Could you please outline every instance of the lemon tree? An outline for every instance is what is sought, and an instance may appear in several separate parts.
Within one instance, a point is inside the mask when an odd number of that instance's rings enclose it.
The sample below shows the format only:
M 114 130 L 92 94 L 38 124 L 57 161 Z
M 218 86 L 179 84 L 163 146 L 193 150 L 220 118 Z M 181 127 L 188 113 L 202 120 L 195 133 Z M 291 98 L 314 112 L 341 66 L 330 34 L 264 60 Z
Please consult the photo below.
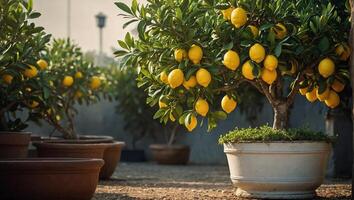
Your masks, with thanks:
M 27 127 L 27 120 L 35 120 L 39 117 L 30 114 L 26 117 L 21 117 L 17 115 L 20 113 L 31 113 L 32 110 L 42 106 L 44 101 L 50 96 L 50 91 L 45 79 L 45 69 L 48 64 L 43 54 L 45 51 L 45 45 L 50 39 L 50 35 L 45 33 L 43 27 L 36 26 L 33 21 L 40 16 L 40 13 L 34 11 L 32 7 L 32 1 L 16 0 L 0 0 L 0 92 L 0 131 L 19 131 Z
M 139 72 L 139 86 L 147 86 L 148 97 L 146 102 L 153 106 L 158 104 L 160 108 L 154 115 L 163 122 L 171 121 L 171 116 L 191 131 L 206 118 L 210 129 L 215 127 L 218 120 L 226 118 L 227 114 L 235 110 L 241 101 L 239 91 L 248 83 L 264 95 L 274 110 L 273 129 L 283 129 L 287 127 L 289 108 L 293 105 L 295 96 L 300 93 L 311 102 L 320 101 L 330 108 L 335 108 L 341 104 L 339 95 L 347 84 L 349 75 L 347 61 L 351 51 L 347 44 L 349 25 L 348 15 L 344 10 L 346 2 L 330 1 L 312 1 L 308 0 L 290 1 L 277 0 L 273 1 L 261 0 L 218 1 L 210 0 L 201 1 L 177 0 L 150 0 L 146 5 L 139 5 L 135 0 L 129 6 L 121 2 L 116 2 L 124 17 L 130 20 L 123 26 L 125 27 L 132 23 L 137 23 L 138 38 L 134 38 L 128 33 L 119 43 L 121 49 L 115 52 L 121 59 L 122 67 L 137 67 Z M 201 116 L 202 121 L 198 121 L 197 116 Z
M 46 56 L 48 60 L 49 65 L 46 70 L 50 88 L 54 94 L 52 95 L 44 102 L 45 106 L 37 112 L 46 121 L 58 131 L 62 133 L 64 137 L 68 139 L 77 137 L 74 124 L 74 118 L 78 111 L 74 108 L 76 104 L 82 105 L 80 104 L 90 105 L 99 101 L 101 97 L 107 97 L 106 91 L 108 86 L 105 80 L 105 76 L 101 68 L 96 66 L 86 58 L 82 52 L 81 48 L 68 39 L 54 39 L 48 47 Z

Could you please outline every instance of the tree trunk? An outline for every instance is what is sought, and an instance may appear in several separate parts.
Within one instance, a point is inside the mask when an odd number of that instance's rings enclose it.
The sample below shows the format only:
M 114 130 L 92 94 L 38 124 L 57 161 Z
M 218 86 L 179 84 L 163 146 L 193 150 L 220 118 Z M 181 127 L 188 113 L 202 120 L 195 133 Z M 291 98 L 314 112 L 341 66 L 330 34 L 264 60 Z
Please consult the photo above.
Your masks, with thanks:
M 286 129 L 288 126 L 288 108 L 289 108 L 286 102 L 280 102 L 282 103 L 273 104 L 274 119 L 273 124 L 273 129 Z
M 351 14 L 351 27 L 349 39 L 349 46 L 351 47 L 352 53 L 351 51 L 350 62 L 351 80 L 352 94 L 353 98 L 354 96 L 354 4 L 353 0 L 350 0 Z M 354 115 L 354 100 L 353 102 L 352 119 Z M 352 174 L 354 174 L 354 165 L 352 162 Z M 354 184 L 352 184 L 352 192 L 354 192 Z M 352 154 L 354 157 L 354 147 L 353 150 Z

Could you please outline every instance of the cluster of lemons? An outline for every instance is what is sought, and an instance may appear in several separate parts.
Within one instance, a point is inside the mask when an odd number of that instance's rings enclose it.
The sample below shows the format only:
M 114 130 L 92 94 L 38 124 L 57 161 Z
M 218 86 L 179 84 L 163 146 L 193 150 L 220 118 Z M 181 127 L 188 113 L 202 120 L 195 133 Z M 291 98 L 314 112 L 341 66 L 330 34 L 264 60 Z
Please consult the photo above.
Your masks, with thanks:
M 252 61 L 259 64 L 263 61 L 263 67 L 261 73 L 261 79 L 265 82 L 270 85 L 276 80 L 278 74 L 276 70 L 278 63 L 277 57 L 273 55 L 266 55 L 266 51 L 262 45 L 256 42 L 249 50 L 249 56 L 250 60 L 246 61 L 242 66 L 242 75 L 247 79 L 252 80 L 256 78 L 253 72 L 254 67 Z M 311 91 L 309 91 L 309 87 L 302 88 L 299 90 L 300 94 L 305 95 L 310 102 L 316 101 L 317 99 L 325 103 L 328 107 L 333 108 L 337 107 L 340 103 L 340 99 L 338 93 L 344 90 L 345 84 L 336 79 L 335 79 L 331 86 L 327 87 L 324 92 L 320 93 L 317 86 L 313 87 Z M 231 7 L 222 11 L 224 19 L 230 21 L 237 28 L 244 26 L 247 22 L 247 12 L 242 8 L 235 8 Z M 318 63 L 318 71 L 321 76 L 326 79 L 334 74 L 336 70 L 335 68 L 335 64 L 331 58 L 325 58 Z M 229 50 L 224 56 L 224 64 L 228 69 L 235 70 L 237 69 L 240 63 L 239 55 L 235 51 Z M 349 58 L 351 50 L 347 44 L 338 44 L 335 49 L 335 52 L 341 60 L 345 61 Z M 282 23 L 278 23 L 270 30 L 274 32 L 275 38 L 280 40 L 286 37 L 288 33 L 287 29 Z M 290 72 L 282 72 L 282 74 L 288 74 L 286 73 L 295 74 L 297 66 L 297 61 L 291 61 L 292 66 Z M 249 27 L 254 37 L 259 36 L 259 31 L 257 27 L 252 25 L 247 26 Z
M 26 78 L 30 79 L 36 77 L 38 74 L 38 70 L 35 66 L 31 65 L 27 65 L 29 67 L 22 71 L 23 76 Z M 100 77 L 96 76 L 92 76 L 90 80 L 89 86 L 91 90 L 95 90 L 99 88 L 101 85 L 101 81 Z M 74 80 L 73 76 L 65 75 L 62 81 L 62 86 L 67 88 L 72 86 L 74 84 Z M 6 73 L 2 75 L 2 79 L 5 84 L 10 85 L 12 84 L 14 77 L 10 74 Z M 39 69 L 43 71 L 43 70 L 47 69 L 48 65 L 47 61 L 43 59 L 39 59 L 36 63 L 38 65 Z M 34 108 L 38 107 L 39 104 L 40 103 L 34 100 L 33 100 L 26 102 L 26 104 L 29 108 L 35 109 Z M 81 79 L 84 77 L 82 73 L 83 72 L 78 71 L 74 74 L 75 79 Z M 75 92 L 75 98 L 81 98 L 84 94 L 79 90 Z M 30 92 L 33 90 L 27 86 L 26 91 L 26 92 Z
M 29 67 L 22 71 L 23 77 L 22 77 L 30 79 L 36 77 L 38 74 L 38 70 L 35 66 L 31 65 L 29 65 L 27 66 Z M 11 85 L 13 81 L 14 77 L 13 75 L 6 73 L 2 75 L 2 79 L 5 84 L 7 85 Z M 48 67 L 48 63 L 43 59 L 39 59 L 37 62 L 37 64 L 40 70 L 44 70 Z M 34 100 L 31 100 L 24 103 L 28 106 L 27 107 L 34 109 L 33 108 L 39 107 L 38 106 L 39 104 L 40 103 Z M 29 87 L 27 87 L 25 88 L 26 92 L 30 92 L 33 90 Z
M 208 87 L 211 82 L 212 78 L 210 73 L 207 69 L 200 67 L 197 71 L 195 75 L 192 75 L 187 81 L 182 70 L 180 69 L 174 69 L 168 74 L 164 71 L 160 73 L 160 79 L 163 83 L 167 84 L 174 89 L 178 87 L 183 85 L 184 88 L 188 90 L 197 86 L 197 84 L 203 87 Z M 174 52 L 174 57 L 177 62 L 181 62 L 185 59 L 189 59 L 193 64 L 199 64 L 203 56 L 203 51 L 201 47 L 197 45 L 192 45 L 188 51 L 181 49 L 176 49 Z M 200 115 L 204 117 L 208 114 L 209 110 L 209 105 L 207 101 L 202 98 L 198 98 L 194 105 L 194 110 Z M 224 111 L 228 113 L 232 112 L 237 106 L 237 102 L 232 98 L 226 95 L 225 95 L 221 102 L 221 106 Z M 186 118 L 184 123 L 186 128 L 191 132 L 197 125 L 197 118 L 193 113 L 190 118 L 191 119 Z M 159 103 L 159 107 L 162 108 L 167 107 L 167 105 L 163 100 L 163 98 L 160 98 Z M 175 120 L 173 116 L 170 116 L 170 118 L 173 122 Z
M 62 81 L 62 86 L 66 88 L 68 88 L 72 86 L 74 84 L 75 80 L 78 80 L 84 78 L 83 73 L 79 71 L 78 71 L 76 72 L 75 72 L 74 76 L 68 75 L 64 76 L 63 80 Z M 96 76 L 92 76 L 90 80 L 89 87 L 91 90 L 95 90 L 99 88 L 101 85 L 101 81 L 100 77 Z M 75 93 L 74 97 L 77 98 L 81 98 L 83 95 L 83 93 L 79 90 L 78 89 Z
M 277 70 L 278 66 L 278 58 L 274 55 L 267 53 L 265 48 L 259 43 L 255 43 L 248 50 L 249 59 L 242 64 L 241 71 L 244 78 L 249 80 L 253 80 L 259 78 L 269 85 L 271 85 L 277 80 L 278 74 Z M 199 85 L 203 87 L 208 87 L 212 79 L 210 72 L 204 68 L 200 67 L 195 74 L 186 79 L 182 69 L 175 69 L 167 74 L 166 71 L 160 72 L 160 79 L 163 83 L 168 85 L 173 89 L 183 86 L 187 91 Z M 307 87 L 299 90 L 300 94 L 305 95 L 308 100 L 313 102 L 317 99 L 325 102 L 327 106 L 333 108 L 339 105 L 340 100 L 337 93 L 342 91 L 345 85 L 335 78 L 332 85 L 326 89 L 323 93 L 319 93 L 318 87 L 314 87 L 310 92 Z M 188 59 L 194 64 L 199 64 L 203 56 L 203 51 L 201 47 L 193 44 L 188 51 L 181 49 L 174 50 L 174 59 L 178 62 Z M 247 12 L 242 8 L 237 8 L 231 7 L 222 11 L 223 18 L 228 21 L 237 28 L 243 27 L 247 22 Z M 224 54 L 222 64 L 228 69 L 232 71 L 237 70 L 240 65 L 240 58 L 238 52 L 233 50 L 229 50 Z M 318 73 L 325 78 L 332 76 L 335 72 L 335 63 L 329 58 L 324 58 L 318 65 Z M 209 113 L 209 103 L 203 98 L 199 97 L 194 104 L 194 109 L 197 114 L 204 117 Z M 226 94 L 222 99 L 221 104 L 221 108 L 227 113 L 231 113 L 237 106 L 237 101 Z M 288 34 L 286 26 L 281 23 L 277 23 L 271 30 L 274 34 L 276 39 L 281 40 L 285 38 Z M 347 45 L 341 44 L 336 47 L 336 54 L 343 60 L 347 60 L 350 54 L 350 49 Z M 192 113 L 190 118 L 185 118 L 184 124 L 188 131 L 192 131 L 197 125 L 197 117 Z M 290 71 L 282 71 L 280 75 L 289 74 L 295 74 L 298 66 L 297 61 L 293 60 L 289 62 L 292 64 Z M 247 25 L 254 38 L 259 37 L 259 29 L 253 25 Z M 259 76 L 255 76 L 254 71 L 255 64 L 262 65 Z M 163 108 L 167 107 L 166 99 L 161 97 L 159 101 L 159 107 Z M 175 121 L 174 117 L 170 115 L 170 120 Z

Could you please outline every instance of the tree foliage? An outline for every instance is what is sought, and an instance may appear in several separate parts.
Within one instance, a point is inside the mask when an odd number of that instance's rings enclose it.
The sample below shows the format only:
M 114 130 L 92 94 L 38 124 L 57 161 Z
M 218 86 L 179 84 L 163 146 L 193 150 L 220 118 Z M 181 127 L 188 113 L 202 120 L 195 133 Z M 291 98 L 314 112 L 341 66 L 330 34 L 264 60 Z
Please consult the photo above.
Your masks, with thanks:
M 40 16 L 40 13 L 34 11 L 32 5 L 32 1 L 18 0 L 0 0 L 0 89 L 0 130 L 15 131 L 19 131 L 27 127 L 27 120 L 35 119 L 35 116 L 30 115 L 26 118 L 20 118 L 17 114 L 22 111 L 29 110 L 38 106 L 48 97 L 46 94 L 48 87 L 43 80 L 44 78 L 43 73 L 37 63 L 37 60 L 41 59 L 45 50 L 45 44 L 49 41 L 51 36 L 45 33 L 43 27 L 36 26 L 32 21 Z M 31 70 L 28 74 L 26 71 Z
M 138 86 L 147 86 L 146 90 L 148 94 L 147 103 L 153 106 L 157 104 L 162 100 L 167 106 L 160 107 L 154 116 L 165 123 L 173 118 L 178 120 L 181 124 L 190 125 L 198 113 L 197 104 L 199 99 L 206 100 L 210 108 L 206 115 L 209 129 L 214 128 L 218 120 L 226 118 L 226 113 L 220 107 L 220 96 L 226 95 L 235 101 L 239 101 L 238 89 L 244 82 L 253 86 L 266 97 L 274 110 L 274 128 L 286 128 L 286 123 L 289 107 L 293 104 L 295 95 L 300 92 L 312 103 L 318 98 L 332 108 L 338 106 L 339 100 L 337 93 L 343 91 L 342 87 L 347 83 L 349 74 L 347 62 L 350 52 L 347 44 L 349 25 L 348 15 L 342 12 L 345 2 L 303 0 L 293 1 L 274 0 L 276 1 L 262 0 L 217 1 L 209 0 L 201 1 L 179 0 L 149 0 L 146 5 L 140 5 L 134 0 L 130 6 L 120 2 L 116 2 L 117 7 L 123 12 L 122 16 L 130 20 L 123 26 L 125 27 L 132 23 L 137 23 L 138 39 L 133 38 L 128 32 L 123 40 L 118 41 L 121 48 L 114 53 L 121 58 L 121 65 L 125 67 L 137 67 L 139 73 Z M 207 70 L 211 76 L 211 84 L 203 85 L 198 80 L 198 85 L 188 89 L 177 81 L 177 85 L 165 82 L 160 74 L 168 74 L 168 81 L 172 72 L 177 69 L 182 71 L 184 81 L 188 81 L 193 76 L 197 76 L 200 69 Z M 202 57 L 200 62 L 195 62 L 196 53 L 191 53 L 194 44 L 202 49 Z M 225 62 L 227 52 L 231 54 L 230 63 Z M 177 50 L 183 56 L 177 59 L 174 55 Z M 268 55 L 273 56 L 268 63 Z M 176 77 L 181 75 L 179 70 Z M 237 53 L 238 60 L 233 53 Z

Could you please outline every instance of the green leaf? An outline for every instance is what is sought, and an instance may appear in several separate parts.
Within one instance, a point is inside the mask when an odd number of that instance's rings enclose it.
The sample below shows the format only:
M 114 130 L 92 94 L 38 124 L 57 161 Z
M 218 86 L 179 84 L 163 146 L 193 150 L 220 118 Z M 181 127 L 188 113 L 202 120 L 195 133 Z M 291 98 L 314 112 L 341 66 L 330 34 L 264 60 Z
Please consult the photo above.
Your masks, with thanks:
M 227 118 L 227 114 L 223 111 L 217 111 L 213 113 L 213 115 L 216 119 L 221 120 L 225 120 Z
M 34 12 L 29 15 L 29 19 L 34 19 L 39 17 L 42 15 L 38 12 Z
M 228 42 L 225 46 L 224 44 L 223 49 L 225 50 L 231 50 L 232 49 L 234 44 L 232 40 L 229 44 Z
M 134 14 L 136 13 L 138 6 L 137 0 L 132 0 L 132 4 L 131 9 Z
M 121 2 L 115 2 L 115 4 L 118 8 L 127 13 L 132 14 L 132 12 L 130 8 L 125 4 Z
M 319 50 L 323 53 L 327 52 L 328 51 L 330 47 L 330 43 L 328 38 L 327 37 L 323 37 L 323 39 L 322 37 L 318 45 Z
M 279 57 L 281 55 L 282 49 L 282 43 L 281 42 L 277 44 L 274 50 L 274 53 L 276 57 Z

